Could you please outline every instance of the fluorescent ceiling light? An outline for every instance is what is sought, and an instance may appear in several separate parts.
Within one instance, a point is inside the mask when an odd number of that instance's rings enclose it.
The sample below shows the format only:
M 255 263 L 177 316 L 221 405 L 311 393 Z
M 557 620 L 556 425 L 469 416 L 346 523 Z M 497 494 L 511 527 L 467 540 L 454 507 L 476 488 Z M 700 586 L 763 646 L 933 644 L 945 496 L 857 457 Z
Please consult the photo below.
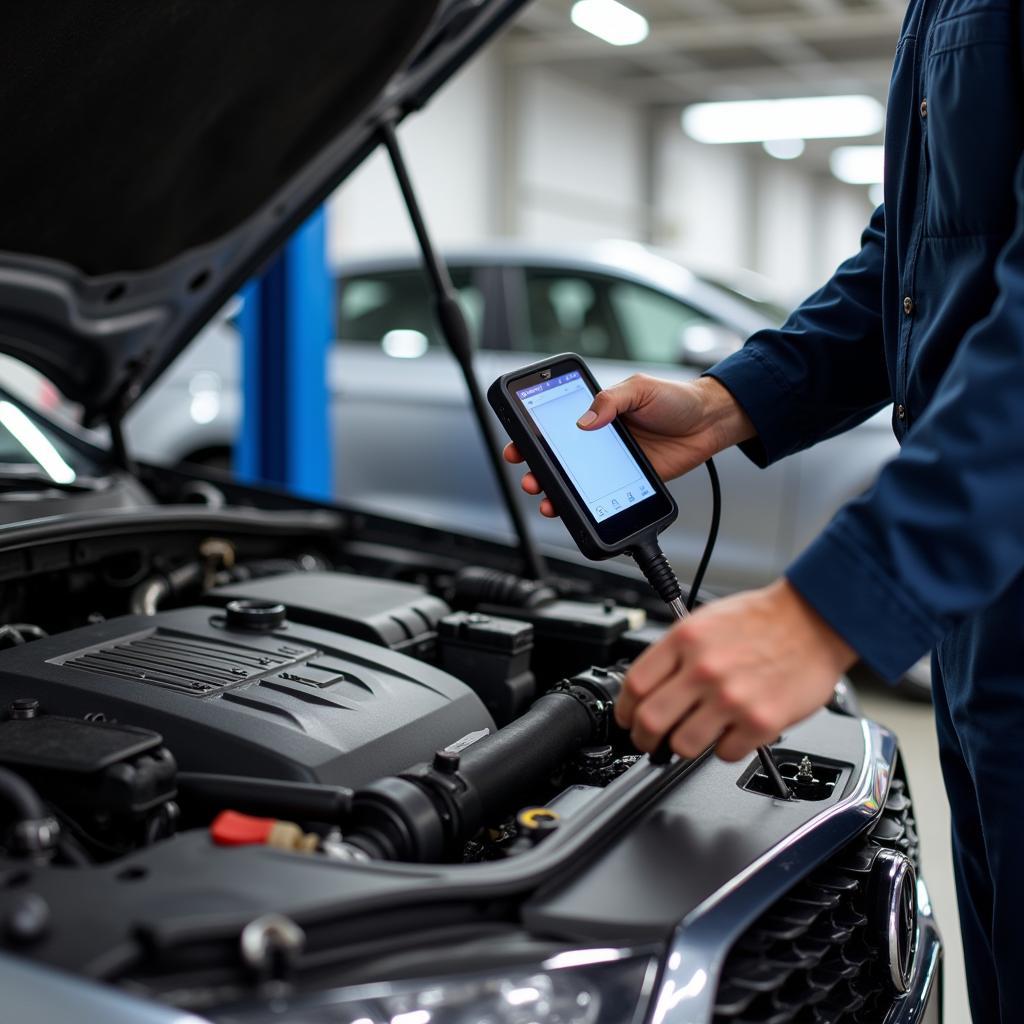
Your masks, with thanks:
M 649 33 L 649 24 L 643 16 L 616 0 L 577 0 L 571 10 L 570 16 L 573 24 L 612 45 L 619 46 L 634 45 L 646 39 Z
M 883 181 L 884 146 L 846 146 L 835 149 L 830 155 L 830 167 L 835 177 L 848 184 L 863 185 L 877 184 Z
M 850 95 L 764 100 L 709 102 L 695 104 L 682 111 L 682 126 L 687 135 L 701 143 L 718 144 L 800 139 L 857 137 L 874 134 L 882 128 L 884 120 L 884 108 L 875 98 L 864 95 Z
M 805 143 L 803 139 L 785 139 L 783 140 L 767 140 L 762 143 L 765 152 L 776 159 L 785 160 L 795 159 L 802 155 L 805 149 Z

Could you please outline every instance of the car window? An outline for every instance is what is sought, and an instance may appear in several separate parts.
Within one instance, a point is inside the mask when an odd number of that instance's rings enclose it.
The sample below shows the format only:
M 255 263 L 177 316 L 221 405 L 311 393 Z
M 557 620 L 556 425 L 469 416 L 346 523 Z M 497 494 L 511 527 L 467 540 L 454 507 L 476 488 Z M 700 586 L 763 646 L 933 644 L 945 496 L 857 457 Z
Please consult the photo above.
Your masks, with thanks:
M 418 271 L 401 271 L 346 277 L 343 271 L 338 286 L 337 334 L 340 339 L 380 345 L 390 355 L 401 357 L 421 355 L 430 347 L 443 344 L 435 316 L 433 295 L 423 274 Z M 481 289 L 473 282 L 470 269 L 451 270 L 451 276 L 467 321 L 473 343 L 477 344 L 481 334 L 484 311 L 484 299 Z
M 618 281 L 609 287 L 609 300 L 622 332 L 629 358 L 640 362 L 679 363 L 695 339 L 699 349 L 701 333 L 708 334 L 715 329 L 715 321 L 705 314 L 669 296 L 632 282 Z
M 513 339 L 517 350 L 553 354 L 571 350 L 592 358 L 625 358 L 625 349 L 608 300 L 609 279 L 595 275 L 527 267 L 524 271 L 526 291 L 526 336 Z

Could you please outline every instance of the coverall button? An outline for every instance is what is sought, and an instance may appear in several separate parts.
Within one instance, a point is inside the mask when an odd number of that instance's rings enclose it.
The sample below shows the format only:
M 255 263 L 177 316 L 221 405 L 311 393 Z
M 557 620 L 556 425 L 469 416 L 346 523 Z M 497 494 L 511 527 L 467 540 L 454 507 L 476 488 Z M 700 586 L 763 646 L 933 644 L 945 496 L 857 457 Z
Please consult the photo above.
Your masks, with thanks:
M 919 108 L 921 118 L 926 118 L 928 113 L 928 103 L 927 98 L 923 98 L 921 102 Z
M 909 316 L 913 313 L 914 307 L 913 299 L 909 296 L 906 296 L 903 301 L 903 309 L 905 314 Z
M 897 418 L 901 421 L 905 420 L 906 416 L 906 407 L 902 404 L 898 404 L 896 410 Z

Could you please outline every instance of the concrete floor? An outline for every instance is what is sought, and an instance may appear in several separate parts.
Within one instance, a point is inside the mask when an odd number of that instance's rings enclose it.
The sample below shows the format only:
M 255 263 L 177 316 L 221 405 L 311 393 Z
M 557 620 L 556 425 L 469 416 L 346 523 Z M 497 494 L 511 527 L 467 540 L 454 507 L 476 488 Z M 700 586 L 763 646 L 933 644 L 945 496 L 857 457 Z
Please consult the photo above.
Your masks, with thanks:
M 857 686 L 867 716 L 885 725 L 897 734 L 907 769 L 921 841 L 922 867 L 945 944 L 945 1024 L 967 1024 L 970 1020 L 963 970 L 963 957 L 959 931 L 949 838 L 949 810 L 941 778 L 931 706 L 908 702 L 881 685 L 864 683 Z

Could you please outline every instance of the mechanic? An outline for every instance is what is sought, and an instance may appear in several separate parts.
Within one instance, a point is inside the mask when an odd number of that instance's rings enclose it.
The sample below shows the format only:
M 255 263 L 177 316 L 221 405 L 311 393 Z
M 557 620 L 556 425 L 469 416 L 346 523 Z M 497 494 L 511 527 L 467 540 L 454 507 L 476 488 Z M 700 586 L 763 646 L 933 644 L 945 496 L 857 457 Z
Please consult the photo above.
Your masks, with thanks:
M 858 659 L 893 680 L 930 650 L 942 768 L 953 816 L 954 860 L 972 1013 L 976 1024 L 1009 1024 L 1024 1019 L 1024 302 L 1024 85 L 1021 4 L 995 0 L 911 0 L 897 47 L 886 122 L 884 204 L 874 212 L 859 250 L 777 330 L 761 331 L 699 381 L 679 384 L 637 376 L 599 394 L 578 425 L 595 430 L 621 414 L 665 478 L 678 476 L 735 443 L 760 467 L 859 424 L 891 403 L 901 453 L 884 467 L 872 491 L 846 505 L 779 581 L 763 589 L 727 597 L 700 609 L 636 661 L 615 714 L 641 749 L 651 752 L 667 732 L 676 753 L 692 757 L 713 742 L 724 759 L 740 760 L 830 699 L 836 677 Z M 527 473 L 522 487 L 540 494 L 536 478 Z M 511 445 L 505 457 L 521 461 Z

